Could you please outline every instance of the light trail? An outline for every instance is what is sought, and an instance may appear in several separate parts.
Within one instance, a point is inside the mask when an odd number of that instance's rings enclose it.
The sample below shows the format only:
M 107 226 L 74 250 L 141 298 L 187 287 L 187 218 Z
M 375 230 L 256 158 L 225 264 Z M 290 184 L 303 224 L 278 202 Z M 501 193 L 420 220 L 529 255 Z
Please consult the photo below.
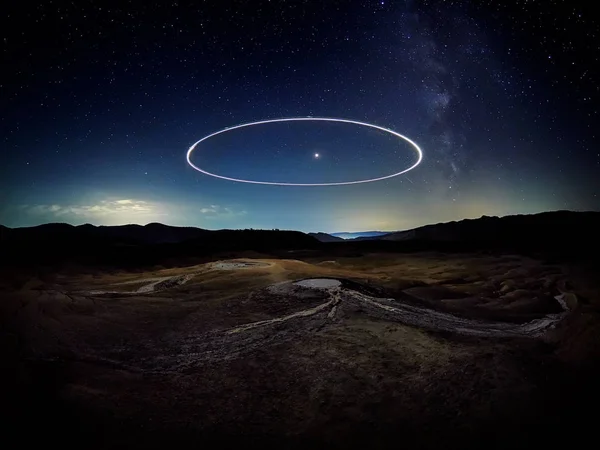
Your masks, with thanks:
M 363 122 L 346 119 L 334 118 L 310 117 L 294 117 L 292 118 L 285 118 L 265 120 L 248 123 L 226 128 L 208 135 L 194 143 L 189 149 L 186 156 L 187 161 L 190 166 L 196 170 L 206 175 L 213 177 L 236 182 L 267 185 L 292 186 L 321 186 L 348 185 L 375 182 L 396 177 L 410 171 L 418 166 L 421 162 L 423 158 L 423 153 L 420 147 L 413 141 L 407 137 L 390 129 L 376 125 Z M 321 183 L 294 183 L 262 181 L 249 180 L 229 177 L 212 173 L 205 170 L 193 164 L 191 160 L 191 156 L 195 149 L 203 142 L 217 135 L 241 128 L 264 124 L 283 122 L 293 122 L 295 121 L 317 121 L 347 123 L 376 129 L 385 132 L 402 139 L 409 143 L 414 149 L 417 155 L 417 161 L 410 167 L 399 172 L 380 177 L 368 179 L 343 182 Z

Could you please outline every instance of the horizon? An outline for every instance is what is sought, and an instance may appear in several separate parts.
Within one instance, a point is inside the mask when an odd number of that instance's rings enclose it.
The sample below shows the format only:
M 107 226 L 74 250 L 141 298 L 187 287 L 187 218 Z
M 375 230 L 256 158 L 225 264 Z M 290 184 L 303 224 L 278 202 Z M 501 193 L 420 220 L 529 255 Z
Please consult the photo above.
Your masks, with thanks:
M 571 210 L 557 209 L 559 210 L 542 211 L 531 213 L 501 215 L 503 216 L 483 214 L 477 217 L 465 217 L 461 219 L 450 220 L 441 222 L 426 223 L 418 226 L 404 229 L 382 230 L 373 230 L 341 231 L 321 231 L 305 230 L 294 228 L 262 227 L 262 228 L 249 227 L 229 228 L 207 228 L 199 226 L 187 225 L 177 225 L 153 221 L 145 223 L 133 223 L 107 224 L 95 224 L 88 222 L 81 223 L 59 222 L 45 222 L 32 225 L 13 227 L 0 223 L 0 225 L 10 229 L 23 228 L 31 228 L 46 225 L 67 225 L 75 227 L 90 225 L 96 227 L 116 227 L 134 225 L 144 227 L 153 224 L 179 228 L 194 228 L 203 229 L 209 231 L 217 231 L 228 230 L 237 231 L 250 229 L 260 231 L 270 231 L 274 230 L 283 231 L 298 231 L 306 234 L 315 233 L 324 233 L 332 236 L 336 234 L 354 234 L 374 232 L 377 233 L 391 233 L 408 231 L 422 227 L 466 220 L 476 220 L 485 217 L 492 217 L 501 218 L 515 216 L 525 216 L 549 213 L 569 212 L 574 213 L 600 213 L 600 209 L 596 210 Z

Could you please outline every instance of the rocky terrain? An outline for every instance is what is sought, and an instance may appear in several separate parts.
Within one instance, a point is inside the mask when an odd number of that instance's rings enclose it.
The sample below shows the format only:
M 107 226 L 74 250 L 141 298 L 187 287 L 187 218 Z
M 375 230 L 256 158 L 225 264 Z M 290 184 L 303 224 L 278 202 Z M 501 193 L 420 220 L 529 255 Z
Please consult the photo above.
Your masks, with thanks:
M 4 362 L 6 406 L 14 426 L 37 422 L 50 442 L 61 442 L 63 446 L 158 448 L 173 445 L 242 445 L 249 440 L 263 447 L 396 448 L 399 441 L 421 448 L 530 446 L 554 435 L 556 440 L 589 419 L 584 408 L 596 399 L 595 377 L 597 357 L 599 285 L 584 265 L 561 264 L 517 255 L 451 254 L 427 252 L 414 254 L 371 254 L 331 258 L 280 259 L 261 256 L 214 260 L 187 266 L 136 271 L 85 267 L 14 273 L 1 279 Z

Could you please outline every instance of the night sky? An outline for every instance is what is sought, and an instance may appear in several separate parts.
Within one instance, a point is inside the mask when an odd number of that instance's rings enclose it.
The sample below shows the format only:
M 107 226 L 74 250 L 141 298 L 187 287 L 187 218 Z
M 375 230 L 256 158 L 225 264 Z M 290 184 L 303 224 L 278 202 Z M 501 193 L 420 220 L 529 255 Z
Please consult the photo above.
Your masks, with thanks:
M 81 1 L 10 2 L 2 7 L 3 58 L 1 80 L 0 224 L 13 227 L 51 222 L 117 224 L 154 222 L 208 228 L 272 228 L 320 231 L 400 230 L 448 220 L 558 210 L 600 210 L 600 72 L 600 21 L 593 12 L 594 2 L 538 0 L 476 1 L 279 1 L 111 2 Z M 211 178 L 188 167 L 185 157 L 188 147 L 207 134 L 239 124 L 266 119 L 302 116 L 346 118 L 390 128 L 416 141 L 425 152 L 422 164 L 405 175 L 379 182 L 347 186 L 307 187 L 252 185 Z M 206 141 L 193 156 L 194 163 L 221 175 L 259 180 L 306 183 L 347 181 L 388 175 L 410 166 L 416 157 L 408 145 L 383 133 L 349 124 L 312 122 L 271 124 L 235 130 Z

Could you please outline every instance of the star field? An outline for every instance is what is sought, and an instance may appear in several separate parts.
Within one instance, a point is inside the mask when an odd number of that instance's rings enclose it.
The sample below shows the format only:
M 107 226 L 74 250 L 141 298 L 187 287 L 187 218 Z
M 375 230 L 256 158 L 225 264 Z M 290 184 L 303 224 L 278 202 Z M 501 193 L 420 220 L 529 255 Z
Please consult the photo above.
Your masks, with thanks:
M 31 6 L 12 2 L 5 10 L 2 28 L 4 69 L 1 80 L 2 134 L 0 161 L 0 223 L 14 227 L 50 222 L 109 224 L 159 222 L 208 228 L 275 228 L 314 231 L 398 230 L 436 222 L 488 215 L 528 213 L 560 209 L 585 210 L 600 208 L 600 177 L 599 116 L 600 26 L 591 4 L 583 1 L 293 1 L 118 2 L 115 7 L 99 1 L 64 2 L 50 1 Z M 223 128 L 257 120 L 298 116 L 337 117 L 372 123 L 398 131 L 416 141 L 426 153 L 422 165 L 404 176 L 368 185 L 316 188 L 249 186 L 203 176 L 185 164 L 186 149 L 201 137 Z M 274 124 L 251 130 L 238 130 L 207 144 L 198 156 L 207 167 L 224 175 L 310 183 L 379 176 L 406 168 L 413 157 L 408 147 L 369 130 L 340 124 Z

